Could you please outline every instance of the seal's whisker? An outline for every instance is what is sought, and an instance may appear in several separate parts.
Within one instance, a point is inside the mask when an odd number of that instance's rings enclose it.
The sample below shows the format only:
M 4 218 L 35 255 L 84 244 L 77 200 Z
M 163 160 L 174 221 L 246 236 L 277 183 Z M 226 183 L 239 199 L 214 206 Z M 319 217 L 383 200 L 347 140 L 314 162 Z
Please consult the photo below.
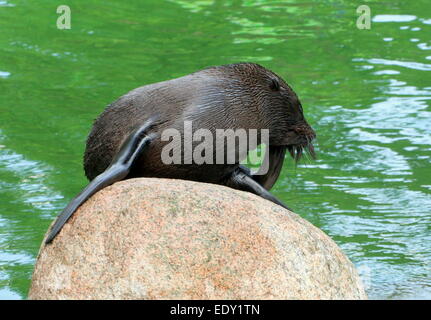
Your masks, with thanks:
M 295 158 L 295 152 L 293 147 L 292 146 L 288 146 L 287 148 L 292 158 Z
M 308 152 L 304 152 L 303 155 L 304 153 L 304 157 L 306 161 L 310 164 L 312 162 L 310 158 L 310 156 Z M 306 148 L 305 150 L 307 151 Z M 305 162 L 304 164 L 306 164 Z
M 317 158 L 315 153 L 314 146 L 312 143 L 309 143 L 306 148 L 307 153 L 308 153 L 313 160 L 317 160 L 315 159 Z
M 308 151 L 308 146 L 305 146 L 303 149 L 303 155 L 305 160 L 306 160 L 304 164 L 306 163 L 311 164 L 313 159 L 312 160 L 311 156 Z
M 296 146 L 295 149 L 296 152 L 295 157 L 295 162 L 298 163 L 302 156 L 302 150 L 303 150 L 301 146 Z

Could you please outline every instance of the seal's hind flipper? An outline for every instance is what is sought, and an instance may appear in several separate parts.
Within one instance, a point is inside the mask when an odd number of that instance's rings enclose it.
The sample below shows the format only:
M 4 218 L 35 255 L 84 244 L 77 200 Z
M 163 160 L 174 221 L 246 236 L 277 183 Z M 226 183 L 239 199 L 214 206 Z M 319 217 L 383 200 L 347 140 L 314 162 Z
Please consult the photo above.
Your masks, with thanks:
M 232 175 L 223 183 L 227 186 L 236 189 L 253 193 L 261 197 L 281 206 L 291 211 L 291 209 L 289 208 L 258 183 L 248 174 L 248 172 L 241 167 L 240 167 L 232 173 Z
M 60 214 L 54 224 L 45 242 L 46 243 L 50 243 L 59 232 L 64 225 L 77 209 L 81 205 L 94 194 L 100 190 L 118 181 L 125 179 L 129 173 L 134 162 L 145 148 L 154 139 L 153 135 L 147 133 L 154 123 L 154 119 L 150 119 L 146 123 L 135 130 L 123 143 L 119 151 L 112 161 L 108 168 L 102 173 L 93 179 L 84 190 L 75 197 Z

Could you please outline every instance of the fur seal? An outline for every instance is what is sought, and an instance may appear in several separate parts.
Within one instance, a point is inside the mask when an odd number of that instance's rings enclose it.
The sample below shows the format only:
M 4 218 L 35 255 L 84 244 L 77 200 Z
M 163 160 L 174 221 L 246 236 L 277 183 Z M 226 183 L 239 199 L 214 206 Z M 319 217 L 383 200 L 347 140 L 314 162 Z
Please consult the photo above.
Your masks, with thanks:
M 315 137 L 315 133 L 305 119 L 300 101 L 290 86 L 280 77 L 271 71 L 255 63 L 238 63 L 226 65 L 210 67 L 179 78 L 143 86 L 129 92 L 107 107 L 96 120 L 88 137 L 84 159 L 84 171 L 91 183 L 69 203 L 56 220 L 45 242 L 50 243 L 77 208 L 96 192 L 117 181 L 133 177 L 159 177 L 191 180 L 225 185 L 237 189 L 254 193 L 286 208 L 284 204 L 268 192 L 276 181 L 280 173 L 287 149 L 297 162 L 305 150 L 314 158 L 312 141 Z M 164 164 L 161 159 L 162 148 L 168 143 L 161 139 L 162 132 L 169 128 L 173 128 L 184 134 L 184 121 L 192 121 L 195 128 L 204 128 L 213 132 L 217 129 L 269 129 L 269 171 L 264 175 L 254 175 L 235 158 L 235 164 L 184 164 Z

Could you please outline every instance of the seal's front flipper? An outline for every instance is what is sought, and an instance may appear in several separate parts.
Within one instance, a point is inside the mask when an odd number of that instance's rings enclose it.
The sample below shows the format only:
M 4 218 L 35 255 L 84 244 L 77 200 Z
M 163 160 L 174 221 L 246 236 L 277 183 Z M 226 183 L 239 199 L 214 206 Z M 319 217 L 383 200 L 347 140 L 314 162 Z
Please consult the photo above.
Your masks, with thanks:
M 281 206 L 291 211 L 291 209 L 289 208 L 258 183 L 241 167 L 234 171 L 230 177 L 224 182 L 225 185 L 232 188 L 253 193 L 261 197 Z
M 118 181 L 125 179 L 129 173 L 134 162 L 145 148 L 154 138 L 148 131 L 155 121 L 151 119 L 134 131 L 123 143 L 118 153 L 114 158 L 109 166 L 106 170 L 91 181 L 87 187 L 72 200 L 60 214 L 54 224 L 45 242 L 46 243 L 50 243 L 56 236 L 67 221 L 77 209 L 81 205 L 94 194 L 100 190 Z
M 268 167 L 268 171 L 263 175 L 257 174 L 252 175 L 253 180 L 254 180 L 267 190 L 271 189 L 277 180 L 280 174 L 283 164 L 285 158 L 286 150 L 286 146 L 269 146 L 268 149 L 269 154 L 267 158 L 265 155 L 265 160 L 269 162 L 263 165 Z

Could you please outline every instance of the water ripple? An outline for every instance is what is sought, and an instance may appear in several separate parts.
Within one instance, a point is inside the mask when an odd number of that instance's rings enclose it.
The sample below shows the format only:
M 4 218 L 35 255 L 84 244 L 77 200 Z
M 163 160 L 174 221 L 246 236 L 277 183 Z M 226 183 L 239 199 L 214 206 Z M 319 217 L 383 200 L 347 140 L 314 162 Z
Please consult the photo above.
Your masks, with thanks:
M 374 22 L 409 22 L 413 21 L 417 19 L 417 17 L 413 15 L 377 15 L 371 20 Z
M 355 58 L 353 61 L 365 61 L 372 64 L 389 65 L 398 66 L 407 68 L 412 69 L 424 71 L 431 71 L 431 64 L 427 64 L 415 62 L 402 61 L 383 59 L 374 58 L 370 59 Z

